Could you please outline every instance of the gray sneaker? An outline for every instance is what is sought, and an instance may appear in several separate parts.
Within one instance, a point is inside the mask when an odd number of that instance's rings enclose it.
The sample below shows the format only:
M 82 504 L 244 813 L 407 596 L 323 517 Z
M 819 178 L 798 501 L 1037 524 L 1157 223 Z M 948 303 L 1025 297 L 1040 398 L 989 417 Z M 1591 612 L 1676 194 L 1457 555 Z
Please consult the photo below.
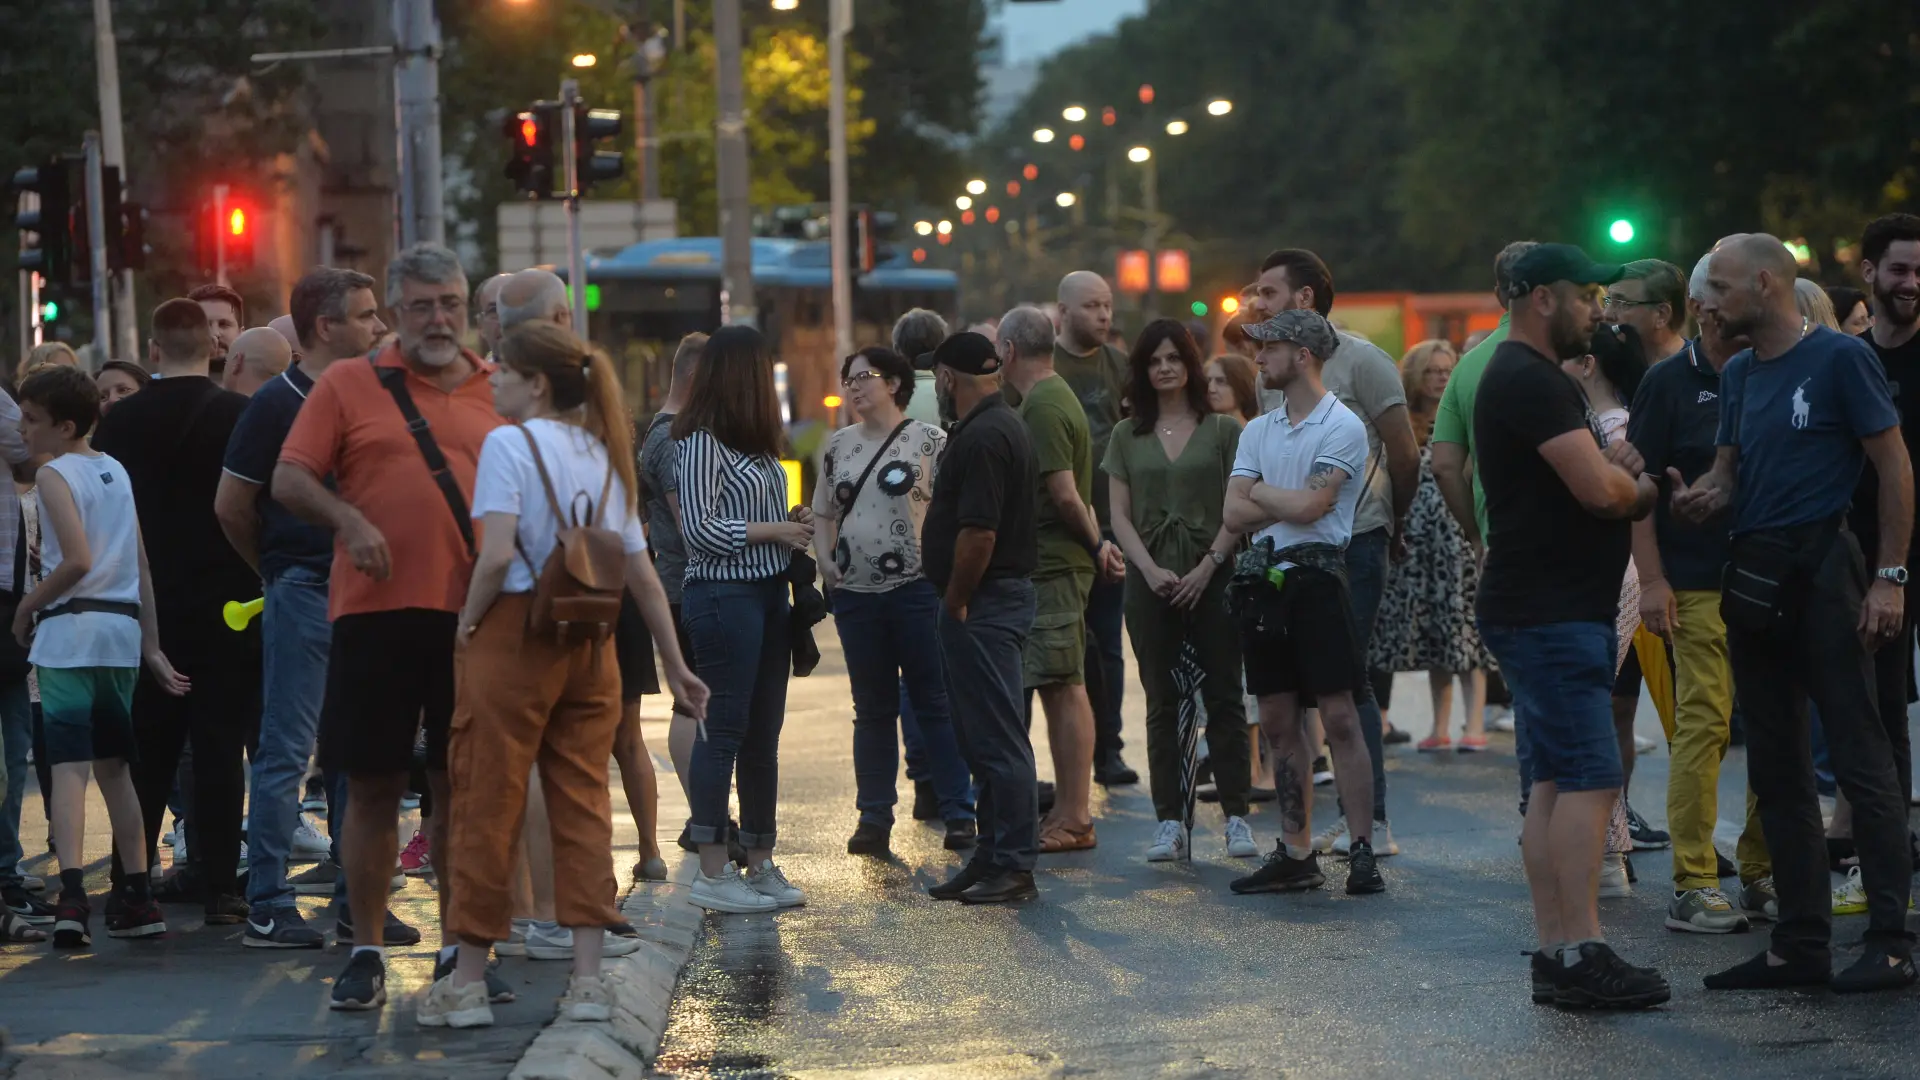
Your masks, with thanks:
M 1741 908 L 1750 919 L 1778 920 L 1778 901 L 1773 878 L 1769 875 L 1742 886 L 1741 893 Z
M 1690 889 L 1677 895 L 1671 903 L 1665 925 L 1671 930 L 1710 934 L 1743 933 L 1750 929 L 1747 917 L 1735 909 L 1720 890 L 1713 888 Z

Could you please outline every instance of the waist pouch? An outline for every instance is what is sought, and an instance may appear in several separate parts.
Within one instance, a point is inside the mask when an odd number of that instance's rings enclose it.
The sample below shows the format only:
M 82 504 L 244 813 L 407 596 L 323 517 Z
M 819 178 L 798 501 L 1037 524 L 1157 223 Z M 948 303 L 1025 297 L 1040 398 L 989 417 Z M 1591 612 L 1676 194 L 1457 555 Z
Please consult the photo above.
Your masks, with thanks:
M 1836 518 L 1784 528 L 1761 530 L 1736 538 L 1723 572 L 1721 614 L 1728 628 L 1756 634 L 1782 634 L 1797 618 L 1814 577 L 1837 538 L 1841 522 Z

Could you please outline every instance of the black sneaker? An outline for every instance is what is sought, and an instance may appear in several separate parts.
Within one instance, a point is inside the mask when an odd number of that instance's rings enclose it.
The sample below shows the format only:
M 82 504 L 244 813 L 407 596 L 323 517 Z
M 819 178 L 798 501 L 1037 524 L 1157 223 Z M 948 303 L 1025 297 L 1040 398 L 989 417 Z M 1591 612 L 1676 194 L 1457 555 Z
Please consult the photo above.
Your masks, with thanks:
M 1739 877 L 1738 867 L 1716 849 L 1716 876 L 1721 879 Z
M 1317 786 L 1325 786 L 1334 782 L 1335 776 L 1328 758 L 1324 754 L 1315 757 L 1312 763 L 1312 785 Z
M 330 998 L 330 1009 L 349 1011 L 367 1011 L 379 1009 L 386 1001 L 385 979 L 386 975 L 383 961 L 376 951 L 354 952 L 341 974 L 335 978 Z
M 1349 863 L 1349 875 L 1345 891 L 1350 895 L 1364 895 L 1385 892 L 1386 884 L 1377 867 L 1377 861 L 1369 841 L 1355 840 L 1350 844 Z
M 167 928 L 160 905 L 151 899 L 142 901 L 133 899 L 131 894 L 117 894 L 110 898 L 105 915 L 107 933 L 111 937 L 121 939 L 156 937 L 166 933 Z
M 1894 951 L 1882 943 L 1869 941 L 1860 960 L 1832 977 L 1831 988 L 1834 993 L 1858 993 L 1900 989 L 1916 983 L 1916 969 L 1908 950 Z
M 1038 813 L 1043 817 L 1050 813 L 1056 801 L 1056 794 L 1055 785 L 1048 781 L 1038 781 L 1037 786 Z
M 1530 958 L 1531 992 L 1531 1002 L 1537 1005 L 1554 1003 L 1556 990 L 1555 985 L 1555 969 L 1562 966 L 1558 958 L 1548 954 L 1542 949 L 1526 953 Z
M 1127 764 L 1117 750 L 1096 763 L 1093 773 L 1094 780 L 1103 786 L 1120 786 L 1133 785 L 1139 783 L 1139 773 Z
M 23 888 L 11 886 L 0 892 L 0 904 L 20 920 L 33 926 L 45 926 L 56 922 L 57 911 L 54 907 L 33 896 Z
M 738 840 L 738 824 L 730 820 L 728 824 L 728 846 L 729 860 L 745 870 L 749 864 L 749 859 L 745 848 Z M 677 845 L 687 852 L 698 853 L 699 845 L 690 838 L 690 820 L 676 840 Z
M 62 897 L 57 906 L 53 937 L 53 943 L 56 948 L 85 948 L 91 945 L 90 927 L 90 906 L 83 900 L 75 901 Z
M 995 873 L 994 869 L 976 858 L 961 868 L 953 877 L 942 883 L 928 887 L 927 893 L 933 900 L 958 900 L 961 894 L 978 882 Z
M 500 961 L 496 958 L 488 961 L 485 976 L 489 1004 L 513 1003 L 516 999 L 516 993 L 497 972 Z M 453 974 L 456 964 L 455 959 L 441 958 L 436 953 L 436 962 L 432 980 L 436 982 Z
M 915 795 L 911 813 L 913 820 L 920 821 L 937 820 L 942 816 L 937 795 L 931 782 L 923 780 L 914 781 Z
M 1628 803 L 1625 811 L 1628 822 L 1630 836 L 1636 848 L 1661 849 L 1669 847 L 1671 843 L 1671 838 L 1668 832 L 1654 828 L 1649 824 Z
M 242 943 L 244 947 L 268 949 L 321 949 L 325 943 L 324 933 L 308 926 L 296 907 L 287 907 L 274 910 L 264 916 L 249 915 Z
M 324 859 L 303 871 L 288 878 L 288 883 L 296 895 L 312 895 L 329 896 L 334 894 L 342 873 L 340 867 L 331 861 Z
M 324 816 L 327 809 L 326 797 L 324 788 L 319 778 L 315 777 L 307 780 L 304 788 L 304 792 L 300 807 L 303 812 L 318 814 Z
M 692 853 L 698 853 L 699 847 L 690 837 L 690 829 L 691 825 L 690 820 L 683 828 L 676 840 L 676 844 L 683 850 Z
M 977 844 L 977 825 L 975 819 L 953 819 L 945 822 L 945 834 L 943 845 L 946 850 L 957 851 L 969 849 Z
M 156 901 L 162 903 L 201 903 L 204 899 L 204 892 L 198 874 L 191 865 L 177 869 L 165 876 L 152 881 L 151 894 Z
M 1708 989 L 1724 990 L 1761 989 L 1779 989 L 1827 985 L 1833 978 L 1827 962 L 1795 961 L 1777 965 L 1768 963 L 1769 951 L 1763 951 L 1749 959 L 1722 971 L 1703 976 L 1703 985 Z
M 247 920 L 250 912 L 250 905 L 242 897 L 230 894 L 221 894 L 208 899 L 204 908 L 204 923 L 211 926 L 237 925 Z
M 1642 1009 L 1665 1004 L 1670 998 L 1670 986 L 1656 970 L 1633 966 L 1620 959 L 1606 943 L 1590 941 L 1579 946 L 1577 963 L 1566 966 L 1562 955 L 1560 970 L 1554 974 L 1555 1003 L 1563 1008 Z
M 886 826 L 871 822 L 860 822 L 847 843 L 847 853 L 851 855 L 862 855 L 884 858 L 890 856 L 890 829 Z
M 1318 865 L 1316 853 L 1310 852 L 1305 859 L 1293 859 L 1287 854 L 1284 842 L 1276 842 L 1275 850 L 1267 856 L 1261 867 L 1251 874 L 1232 881 L 1229 888 L 1237 894 L 1315 890 L 1324 884 L 1325 878 Z
M 422 939 L 419 931 L 403 922 L 390 908 L 386 913 L 382 945 L 389 947 L 404 947 L 418 944 Z M 336 944 L 356 945 L 350 905 L 340 904 L 336 925 Z

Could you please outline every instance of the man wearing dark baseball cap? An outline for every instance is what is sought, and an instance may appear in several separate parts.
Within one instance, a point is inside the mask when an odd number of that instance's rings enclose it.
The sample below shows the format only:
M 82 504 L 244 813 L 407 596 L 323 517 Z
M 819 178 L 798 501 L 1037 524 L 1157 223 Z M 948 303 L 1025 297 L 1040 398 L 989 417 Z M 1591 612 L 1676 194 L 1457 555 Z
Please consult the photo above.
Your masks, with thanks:
M 1602 939 L 1597 912 L 1597 886 L 1608 820 L 1624 778 L 1610 707 L 1617 662 L 1616 613 L 1630 546 L 1630 522 L 1650 512 L 1657 494 L 1639 455 L 1623 437 L 1607 445 L 1591 423 L 1588 402 L 1560 362 L 1585 356 L 1601 319 L 1602 287 L 1619 279 L 1621 267 L 1595 263 L 1575 246 L 1541 243 L 1516 259 L 1509 279 L 1510 331 L 1484 371 L 1473 418 L 1476 465 L 1484 488 L 1488 526 L 1486 563 L 1476 603 L 1480 630 L 1513 693 L 1522 782 L 1531 786 L 1521 844 L 1541 942 L 1532 959 L 1532 1000 L 1576 1007 L 1647 1008 L 1669 1000 L 1669 984 L 1654 970 L 1627 965 Z
M 953 422 L 922 530 L 923 571 L 944 597 L 939 629 L 949 696 L 961 748 L 978 786 L 978 844 L 971 861 L 949 881 L 928 889 L 933 898 L 997 904 L 1037 896 L 1032 874 L 1038 851 L 1038 793 L 1034 754 L 1024 718 L 1022 654 L 1034 620 L 1035 594 L 1029 578 L 1036 566 L 1035 504 L 1036 466 L 1025 424 L 998 392 L 1001 360 L 992 341 L 974 332 L 950 335 L 932 354 L 936 393 L 943 419 Z

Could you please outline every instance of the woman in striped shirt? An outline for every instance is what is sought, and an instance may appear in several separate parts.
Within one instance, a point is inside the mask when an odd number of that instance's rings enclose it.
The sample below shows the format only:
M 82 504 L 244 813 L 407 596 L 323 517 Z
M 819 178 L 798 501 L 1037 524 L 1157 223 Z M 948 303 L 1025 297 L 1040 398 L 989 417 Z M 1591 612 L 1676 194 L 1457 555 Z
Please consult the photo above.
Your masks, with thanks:
M 690 897 L 695 904 L 714 911 L 748 913 L 801 905 L 805 899 L 772 862 L 778 773 L 777 757 L 791 658 L 787 569 L 795 552 L 806 550 L 814 533 L 809 509 L 792 508 L 778 452 L 783 433 L 765 338 L 750 327 L 726 327 L 711 336 L 696 367 L 686 407 L 675 415 L 671 431 L 679 452 L 677 475 L 687 560 L 682 613 L 695 671 L 713 690 L 701 736 L 694 748 L 687 785 L 691 812 L 690 838 L 700 847 L 700 865 Z M 738 771 L 741 843 L 749 853 L 749 870 L 741 876 L 727 859 L 729 784 Z

